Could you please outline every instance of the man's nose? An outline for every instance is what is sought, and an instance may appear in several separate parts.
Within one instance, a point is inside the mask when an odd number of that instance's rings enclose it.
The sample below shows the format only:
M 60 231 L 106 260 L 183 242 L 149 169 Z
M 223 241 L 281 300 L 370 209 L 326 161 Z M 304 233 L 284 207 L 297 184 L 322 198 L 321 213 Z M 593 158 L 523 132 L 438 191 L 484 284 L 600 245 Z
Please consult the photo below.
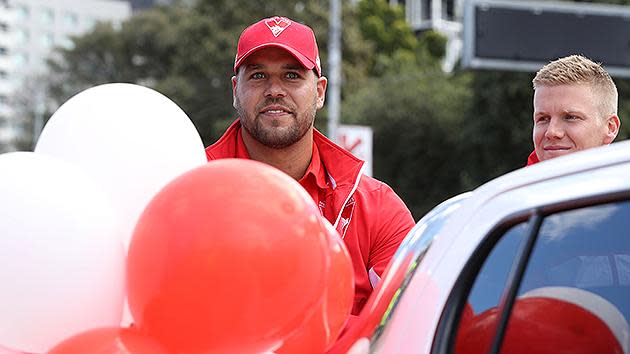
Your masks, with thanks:
M 565 133 L 563 124 L 560 118 L 551 118 L 549 124 L 545 133 L 545 137 L 551 139 L 560 139 L 565 136 L 564 135 Z
M 283 97 L 286 95 L 286 91 L 280 79 L 272 77 L 268 80 L 267 85 L 265 92 L 265 96 L 275 98 L 279 97 Z

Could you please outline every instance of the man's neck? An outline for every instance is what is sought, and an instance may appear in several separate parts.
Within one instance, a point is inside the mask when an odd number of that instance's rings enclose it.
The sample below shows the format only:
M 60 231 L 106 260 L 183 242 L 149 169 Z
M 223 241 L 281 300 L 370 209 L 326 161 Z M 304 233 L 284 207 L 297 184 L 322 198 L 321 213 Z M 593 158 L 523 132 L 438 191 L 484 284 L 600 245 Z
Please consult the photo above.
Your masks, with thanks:
M 312 155 L 313 134 L 312 130 L 306 133 L 302 139 L 292 145 L 281 149 L 271 148 L 262 144 L 249 135 L 245 129 L 242 129 L 242 135 L 245 146 L 251 159 L 266 163 L 279 169 L 287 174 L 296 180 L 300 180 L 306 172 L 311 161 Z

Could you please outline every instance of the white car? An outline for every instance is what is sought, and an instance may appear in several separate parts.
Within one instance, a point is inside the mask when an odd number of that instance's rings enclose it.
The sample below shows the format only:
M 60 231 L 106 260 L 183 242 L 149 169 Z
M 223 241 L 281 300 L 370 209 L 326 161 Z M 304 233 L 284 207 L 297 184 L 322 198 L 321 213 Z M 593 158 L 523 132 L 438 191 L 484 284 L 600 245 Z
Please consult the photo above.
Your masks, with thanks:
M 452 198 L 439 205 L 421 219 L 404 241 L 354 326 L 336 344 L 329 353 L 457 353 L 630 353 L 630 190 L 630 140 L 576 153 L 517 170 L 487 183 L 475 190 Z

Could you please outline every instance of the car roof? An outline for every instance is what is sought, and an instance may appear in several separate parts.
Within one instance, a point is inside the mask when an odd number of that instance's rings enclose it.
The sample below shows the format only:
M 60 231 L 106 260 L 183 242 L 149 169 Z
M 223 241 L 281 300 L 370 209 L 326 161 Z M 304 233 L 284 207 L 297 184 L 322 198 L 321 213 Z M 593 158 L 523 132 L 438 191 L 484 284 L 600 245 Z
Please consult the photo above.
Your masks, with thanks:
M 630 141 L 625 141 L 581 151 L 521 168 L 501 176 L 481 186 L 476 194 L 484 193 L 487 198 L 491 196 L 528 185 L 563 176 L 583 172 L 630 161 Z
M 545 161 L 510 172 L 486 183 L 473 191 L 472 195 L 463 202 L 462 206 L 451 218 L 453 223 L 465 223 L 480 220 L 492 221 L 477 214 L 485 208 L 489 208 L 496 215 L 503 215 L 518 211 L 595 195 L 619 190 L 630 189 L 630 178 L 626 178 L 615 166 L 626 164 L 630 163 L 630 141 L 625 141 L 590 149 Z M 472 215 L 476 215 L 474 220 L 471 220 Z

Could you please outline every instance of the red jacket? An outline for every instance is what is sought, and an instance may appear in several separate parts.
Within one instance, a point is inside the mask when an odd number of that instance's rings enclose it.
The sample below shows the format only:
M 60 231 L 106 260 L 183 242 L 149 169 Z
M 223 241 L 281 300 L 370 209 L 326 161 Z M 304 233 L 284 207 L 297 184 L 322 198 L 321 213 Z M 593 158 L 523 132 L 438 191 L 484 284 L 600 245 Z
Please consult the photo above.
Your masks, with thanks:
M 367 300 L 373 288 L 370 282 L 370 270 L 381 276 L 398 247 L 415 223 L 410 212 L 403 202 L 388 185 L 373 178 L 362 174 L 363 162 L 344 149 L 335 144 L 319 132 L 314 129 L 314 143 L 318 148 L 321 162 L 326 172 L 329 187 L 325 192 L 325 197 L 320 202 L 320 211 L 334 226 L 344 240 L 352 259 L 355 272 L 355 296 L 352 314 L 357 315 Z M 206 149 L 208 160 L 237 157 L 237 141 L 241 127 L 240 121 L 238 120 L 231 125 L 220 139 Z
M 527 166 L 529 166 L 537 163 L 540 162 L 535 151 L 535 149 L 528 157 L 527 162 Z

